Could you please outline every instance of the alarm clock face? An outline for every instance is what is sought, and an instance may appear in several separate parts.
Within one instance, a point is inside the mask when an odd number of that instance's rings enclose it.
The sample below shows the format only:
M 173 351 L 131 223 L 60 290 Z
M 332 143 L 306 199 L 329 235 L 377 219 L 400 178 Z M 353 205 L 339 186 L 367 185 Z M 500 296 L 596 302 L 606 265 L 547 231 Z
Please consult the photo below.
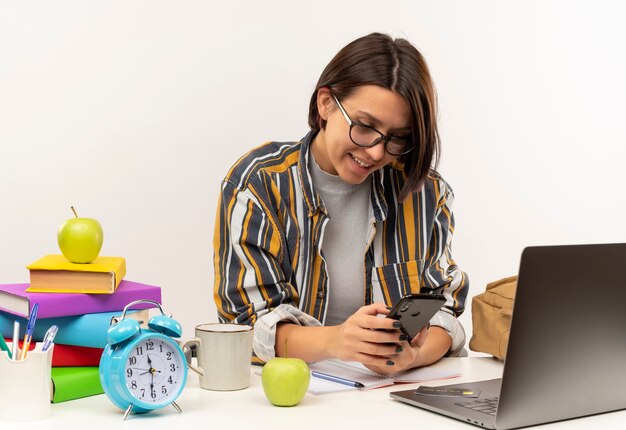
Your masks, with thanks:
M 173 341 L 162 335 L 145 337 L 133 345 L 127 356 L 124 368 L 125 384 L 130 394 L 138 400 L 149 405 L 159 405 L 168 403 L 176 399 L 183 388 L 186 378 L 186 364 L 184 356 Z

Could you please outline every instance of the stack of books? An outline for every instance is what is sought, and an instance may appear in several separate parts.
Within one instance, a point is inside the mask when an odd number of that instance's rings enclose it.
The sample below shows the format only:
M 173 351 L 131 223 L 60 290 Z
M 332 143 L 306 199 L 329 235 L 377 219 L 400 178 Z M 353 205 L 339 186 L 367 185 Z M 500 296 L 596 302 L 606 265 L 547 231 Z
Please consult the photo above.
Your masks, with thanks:
M 61 255 L 49 255 L 27 266 L 30 272 L 30 283 L 0 285 L 0 334 L 8 341 L 12 340 L 14 321 L 19 321 L 21 330 L 19 339 L 23 339 L 27 322 L 34 305 L 38 304 L 37 318 L 30 348 L 34 348 L 36 342 L 41 342 L 47 330 L 53 325 L 59 326 L 54 342 L 52 369 L 53 391 L 51 395 L 52 402 L 56 403 L 103 393 L 99 377 L 98 366 L 103 350 L 107 342 L 107 331 L 113 317 L 119 317 L 127 304 L 135 300 L 146 299 L 161 303 L 161 287 L 125 280 L 126 265 L 123 257 L 99 257 L 91 263 L 85 264 L 70 263 Z M 143 302 L 125 315 L 147 323 L 149 304 Z

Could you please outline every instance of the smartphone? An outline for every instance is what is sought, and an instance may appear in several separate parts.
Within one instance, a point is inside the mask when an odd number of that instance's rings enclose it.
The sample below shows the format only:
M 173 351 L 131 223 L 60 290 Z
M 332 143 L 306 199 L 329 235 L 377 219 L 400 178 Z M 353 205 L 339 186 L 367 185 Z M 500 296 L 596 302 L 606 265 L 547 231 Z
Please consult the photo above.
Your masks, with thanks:
M 391 310 L 387 317 L 400 321 L 402 324 L 401 331 L 408 336 L 410 341 L 420 332 L 443 305 L 446 301 L 445 296 L 437 294 L 413 294 L 404 296 Z

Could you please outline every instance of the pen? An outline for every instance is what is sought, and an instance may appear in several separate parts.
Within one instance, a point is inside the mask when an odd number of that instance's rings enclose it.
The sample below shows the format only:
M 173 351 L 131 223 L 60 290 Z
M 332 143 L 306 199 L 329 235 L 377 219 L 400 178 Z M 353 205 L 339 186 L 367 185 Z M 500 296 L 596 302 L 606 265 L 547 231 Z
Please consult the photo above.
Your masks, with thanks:
M 7 352 L 9 359 L 12 359 L 12 353 L 4 339 L 4 338 L 0 333 L 0 349 Z
M 21 360 L 25 359 L 31 342 L 33 333 L 38 311 L 38 303 L 35 303 L 32 307 L 26 330 L 24 341 L 22 347 L 22 351 Z
M 18 358 L 19 346 L 19 335 L 20 325 L 19 321 L 14 321 L 14 326 L 12 342 L 12 353 L 13 359 L 15 362 Z
M 43 342 L 42 352 L 45 352 L 53 343 L 53 342 L 58 330 L 58 326 L 56 325 L 52 325 L 47 331 L 44 337 Z
M 311 375 L 318 378 L 341 384 L 358 388 L 363 388 L 364 386 L 362 383 L 339 377 L 323 373 L 316 371 L 311 371 Z

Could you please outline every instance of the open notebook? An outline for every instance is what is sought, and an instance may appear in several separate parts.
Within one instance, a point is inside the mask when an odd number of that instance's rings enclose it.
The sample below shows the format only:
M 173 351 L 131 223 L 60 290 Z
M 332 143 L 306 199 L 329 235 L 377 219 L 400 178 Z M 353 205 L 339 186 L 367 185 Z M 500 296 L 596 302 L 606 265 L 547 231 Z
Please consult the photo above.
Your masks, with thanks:
M 392 385 L 395 383 L 416 383 L 439 379 L 446 379 L 456 377 L 460 375 L 459 373 L 445 369 L 433 367 L 427 367 L 415 369 L 403 372 L 394 376 L 384 376 L 371 371 L 360 363 L 356 362 L 346 362 L 338 360 L 326 360 L 310 364 L 310 369 L 321 374 L 337 377 L 362 384 L 362 389 L 370 389 Z M 311 378 L 313 383 L 309 390 L 313 394 L 318 394 L 345 389 L 353 389 L 356 387 L 350 387 L 346 385 L 334 382 L 326 381 L 320 383 L 319 378 L 314 376 Z

